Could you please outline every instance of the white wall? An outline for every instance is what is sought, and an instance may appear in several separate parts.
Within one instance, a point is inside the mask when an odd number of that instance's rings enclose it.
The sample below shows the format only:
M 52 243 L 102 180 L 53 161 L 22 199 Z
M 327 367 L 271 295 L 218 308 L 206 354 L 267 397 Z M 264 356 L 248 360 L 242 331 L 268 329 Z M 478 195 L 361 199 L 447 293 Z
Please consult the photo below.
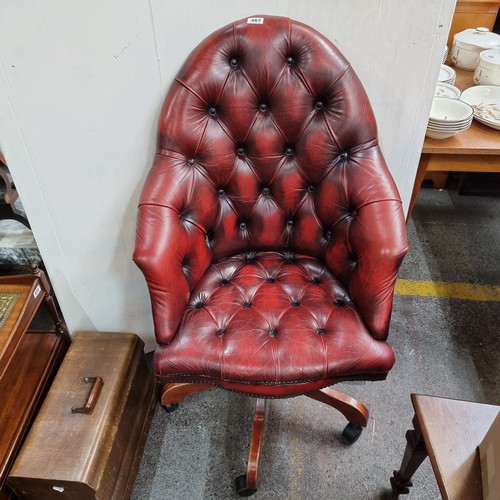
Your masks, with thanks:
M 313 26 L 334 41 L 351 62 L 366 88 L 377 116 L 382 147 L 404 202 L 408 206 L 439 64 L 456 0 L 248 0 L 185 0 L 181 2 L 162 0 L 113 0 L 101 1 L 41 0 L 37 3 L 0 0 L 0 148 L 8 161 L 70 331 L 89 329 L 139 332 L 150 348 L 154 345 L 149 300 L 143 278 L 131 260 L 134 242 L 136 207 L 142 183 L 153 156 L 157 116 L 167 87 L 188 53 L 203 37 L 232 20 L 259 13 L 286 15 Z

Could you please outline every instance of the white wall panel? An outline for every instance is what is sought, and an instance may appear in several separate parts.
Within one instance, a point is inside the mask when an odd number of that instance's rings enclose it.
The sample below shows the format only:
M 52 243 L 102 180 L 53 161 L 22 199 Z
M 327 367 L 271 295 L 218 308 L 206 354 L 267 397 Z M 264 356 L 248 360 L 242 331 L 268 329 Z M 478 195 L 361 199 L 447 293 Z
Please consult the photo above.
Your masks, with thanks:
M 155 27 L 158 43 L 158 52 L 161 71 L 167 87 L 190 52 L 207 36 L 219 28 L 235 20 L 261 13 L 272 15 L 286 15 L 288 0 L 248 0 L 244 1 L 224 0 L 209 1 L 203 0 L 191 0 L 177 3 L 160 0 L 152 0 Z
M 131 260 L 134 242 L 137 199 L 154 151 L 156 122 L 162 99 L 172 79 L 189 52 L 208 34 L 233 20 L 259 13 L 289 16 L 311 25 L 333 40 L 352 63 L 372 101 L 378 121 L 382 147 L 405 202 L 408 206 L 440 58 L 454 7 L 454 0 L 307 0 L 187 0 L 180 2 L 161 0 L 117 0 L 77 2 L 73 0 L 41 0 L 37 3 L 0 0 L 0 145 L 12 171 L 70 330 L 85 329 L 136 331 L 152 346 L 153 338 L 149 301 L 143 279 Z
M 302 21 L 316 28 L 334 42 L 351 63 L 362 82 L 370 98 L 377 120 L 381 145 L 387 162 L 400 191 L 405 207 L 409 204 L 434 89 L 455 5 L 455 0 L 429 1 L 395 0 L 324 0 L 289 0 L 289 16 Z
M 139 186 L 152 157 L 156 131 L 155 123 L 162 92 L 150 6 L 147 2 L 128 0 L 80 2 L 46 0 L 36 3 L 1 2 L 0 56 L 3 97 L 1 109 L 8 111 L 0 117 L 0 145 L 8 161 L 33 228 L 34 233 L 70 329 L 132 330 L 151 331 L 144 281 L 131 261 Z

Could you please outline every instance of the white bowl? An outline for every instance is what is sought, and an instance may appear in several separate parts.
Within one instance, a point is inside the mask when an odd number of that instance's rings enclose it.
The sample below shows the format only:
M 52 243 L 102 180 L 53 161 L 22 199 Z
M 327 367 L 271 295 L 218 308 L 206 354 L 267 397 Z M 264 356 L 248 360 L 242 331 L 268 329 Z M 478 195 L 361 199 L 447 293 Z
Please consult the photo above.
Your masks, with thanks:
M 449 131 L 453 131 L 457 132 L 462 131 L 467 129 L 471 126 L 472 120 L 468 122 L 458 126 L 449 126 L 445 127 L 435 126 L 429 123 L 426 128 L 429 130 L 444 132 Z
M 425 135 L 430 138 L 435 139 L 446 139 L 458 133 L 453 131 L 449 132 L 444 132 L 432 131 L 428 129 L 427 129 Z
M 467 130 L 471 125 L 471 121 L 469 123 L 457 128 L 450 127 L 448 128 L 434 128 L 429 125 L 426 130 L 426 136 L 435 139 L 445 139 L 450 137 L 460 132 Z
M 429 119 L 429 123 L 433 124 L 431 125 L 436 125 L 436 127 L 455 127 L 458 125 L 462 125 L 465 123 L 471 122 L 472 120 L 472 112 L 468 117 L 463 119 L 464 120 L 456 120 L 450 119 L 446 120 L 442 120 L 431 117 Z M 447 100 L 447 97 L 442 98 Z M 450 100 L 454 100 L 456 99 L 452 99 Z
M 429 121 L 437 123 L 445 123 L 456 124 L 465 122 L 473 116 L 473 108 L 468 104 L 459 100 L 440 97 L 435 97 L 433 100 L 429 117 Z
M 465 120 L 457 121 L 437 121 L 429 119 L 428 126 L 439 129 L 458 129 L 468 125 L 472 122 L 473 115 L 471 117 Z

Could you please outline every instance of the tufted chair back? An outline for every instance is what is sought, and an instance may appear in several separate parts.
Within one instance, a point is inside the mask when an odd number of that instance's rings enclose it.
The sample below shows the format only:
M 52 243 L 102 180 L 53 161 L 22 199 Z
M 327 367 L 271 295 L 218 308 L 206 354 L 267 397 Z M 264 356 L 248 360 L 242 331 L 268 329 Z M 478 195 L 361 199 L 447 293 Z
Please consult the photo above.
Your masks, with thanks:
M 382 341 L 387 335 L 396 272 L 407 249 L 405 226 L 400 199 L 379 147 L 374 116 L 365 92 L 351 66 L 331 42 L 308 26 L 286 18 L 266 16 L 259 25 L 245 19 L 218 30 L 203 41 L 191 54 L 179 72 L 166 97 L 160 116 L 156 156 L 140 200 L 135 260 L 146 276 L 152 300 L 156 336 L 160 344 L 169 343 L 175 335 L 193 288 L 213 261 L 241 252 L 270 251 L 309 255 L 321 261 L 346 287 L 373 337 Z

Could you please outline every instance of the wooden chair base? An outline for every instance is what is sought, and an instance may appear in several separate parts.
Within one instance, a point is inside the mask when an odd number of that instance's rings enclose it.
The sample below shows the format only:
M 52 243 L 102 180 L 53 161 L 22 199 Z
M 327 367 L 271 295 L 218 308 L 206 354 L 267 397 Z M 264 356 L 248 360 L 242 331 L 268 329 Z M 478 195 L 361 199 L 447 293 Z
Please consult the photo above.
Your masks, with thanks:
M 308 393 L 305 395 L 330 406 L 336 409 L 345 416 L 348 421 L 353 424 L 366 429 L 369 417 L 369 412 L 365 405 L 351 397 L 340 392 L 330 387 L 329 387 Z
M 171 404 L 178 404 L 184 400 L 188 396 L 193 393 L 212 389 L 215 387 L 209 384 L 195 383 L 170 383 L 172 384 L 167 384 L 162 388 L 161 399 L 161 403 L 163 406 Z
M 360 402 L 328 386 L 328 388 L 317 390 L 306 394 L 309 398 L 319 401 L 336 409 L 345 416 L 349 423 L 341 436 L 350 444 L 357 440 L 363 428 L 367 427 L 369 416 L 368 409 Z M 256 398 L 256 407 L 253 422 L 253 426 L 247 465 L 246 474 L 237 477 L 235 481 L 236 490 L 239 496 L 244 497 L 249 496 L 257 491 L 257 485 L 260 454 L 263 439 L 267 399 L 261 398 Z M 167 412 L 175 410 L 180 402 L 193 393 L 213 389 L 213 385 L 196 383 L 174 383 L 163 386 L 161 398 L 161 403 Z
M 236 490 L 239 496 L 244 497 L 250 496 L 257 491 L 258 470 L 264 430 L 266 407 L 267 400 L 262 398 L 256 398 L 256 407 L 253 422 L 253 426 L 251 438 L 249 454 L 247 464 L 247 470 L 245 475 L 237 477 L 235 481 Z

